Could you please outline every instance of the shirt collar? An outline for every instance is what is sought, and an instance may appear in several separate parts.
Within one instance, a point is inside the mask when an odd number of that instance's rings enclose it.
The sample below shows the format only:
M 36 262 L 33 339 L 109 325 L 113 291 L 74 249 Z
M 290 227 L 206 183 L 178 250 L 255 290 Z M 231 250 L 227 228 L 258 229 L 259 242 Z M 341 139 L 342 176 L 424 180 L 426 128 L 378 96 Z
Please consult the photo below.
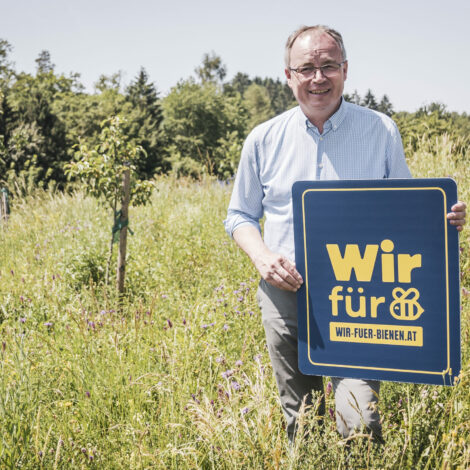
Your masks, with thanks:
M 329 130 L 336 131 L 342 123 L 346 117 L 348 104 L 342 96 L 340 106 L 336 112 L 325 122 L 324 131 Z M 299 123 L 307 130 L 310 128 L 317 129 L 308 119 L 302 111 L 299 105 Z

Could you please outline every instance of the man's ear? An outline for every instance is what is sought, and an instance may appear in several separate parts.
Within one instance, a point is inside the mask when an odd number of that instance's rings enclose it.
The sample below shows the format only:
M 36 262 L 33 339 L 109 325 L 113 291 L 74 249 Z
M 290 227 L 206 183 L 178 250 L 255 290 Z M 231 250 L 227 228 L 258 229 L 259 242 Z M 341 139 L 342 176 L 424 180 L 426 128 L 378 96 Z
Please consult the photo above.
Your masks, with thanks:
M 287 83 L 290 88 L 292 88 L 291 83 L 292 77 L 292 73 L 287 67 L 284 71 L 287 79 Z

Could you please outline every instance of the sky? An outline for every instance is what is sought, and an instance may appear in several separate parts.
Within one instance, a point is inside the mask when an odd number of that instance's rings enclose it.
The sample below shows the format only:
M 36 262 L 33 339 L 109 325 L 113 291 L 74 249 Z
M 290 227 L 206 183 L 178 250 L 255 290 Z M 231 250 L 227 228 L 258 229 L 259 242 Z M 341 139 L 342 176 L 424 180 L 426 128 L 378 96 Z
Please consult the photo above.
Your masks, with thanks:
M 179 81 L 190 77 L 201 63 L 204 54 L 212 52 L 220 56 L 227 69 L 227 80 L 239 72 L 254 76 L 285 79 L 283 57 L 285 40 L 300 25 L 325 24 L 342 32 L 349 63 L 345 92 L 352 93 L 355 89 L 363 97 L 369 88 L 378 99 L 387 94 L 396 111 L 416 111 L 419 107 L 434 102 L 444 103 L 449 111 L 470 113 L 470 95 L 468 88 L 470 73 L 469 51 L 470 47 L 470 0 L 322 0 L 239 0 L 230 2 L 223 0 L 164 1 L 154 0 L 0 0 L 0 38 L 7 40 L 14 47 L 9 59 L 15 63 L 15 70 L 34 73 L 36 68 L 35 60 L 42 50 L 49 50 L 57 73 L 79 73 L 88 93 L 93 91 L 93 85 L 102 74 L 109 75 L 121 71 L 124 86 L 129 84 L 143 66 L 162 97 Z

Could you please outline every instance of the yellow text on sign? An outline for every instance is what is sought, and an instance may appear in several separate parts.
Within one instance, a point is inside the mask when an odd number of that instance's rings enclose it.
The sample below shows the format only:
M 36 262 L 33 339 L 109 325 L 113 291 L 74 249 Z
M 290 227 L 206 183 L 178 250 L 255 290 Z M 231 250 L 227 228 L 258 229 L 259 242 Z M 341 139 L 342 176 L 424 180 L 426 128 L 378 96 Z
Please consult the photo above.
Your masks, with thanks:
M 406 326 L 378 324 L 355 323 L 341 322 L 330 322 L 330 341 L 357 343 L 380 344 L 423 347 L 423 328 L 415 326 Z

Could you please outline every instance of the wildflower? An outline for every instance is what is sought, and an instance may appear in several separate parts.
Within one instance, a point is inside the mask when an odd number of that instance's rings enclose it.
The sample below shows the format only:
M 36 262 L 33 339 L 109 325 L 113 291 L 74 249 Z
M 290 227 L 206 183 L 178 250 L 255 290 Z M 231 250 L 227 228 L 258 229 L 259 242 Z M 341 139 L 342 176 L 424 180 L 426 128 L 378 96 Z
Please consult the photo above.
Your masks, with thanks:
M 235 363 L 236 366 L 239 367 L 243 365 L 243 362 L 241 360 L 237 360 Z
M 53 325 L 53 323 L 51 322 L 46 322 L 45 321 L 44 326 L 48 327 L 52 327 Z
M 230 327 L 226 324 L 224 324 L 223 328 L 226 332 L 229 328 Z
M 26 318 L 23 317 L 19 319 L 20 322 L 24 324 L 26 322 Z
M 466 288 L 462 286 L 462 294 L 465 296 L 469 296 L 470 294 L 470 293 Z
M 254 315 L 254 312 L 253 311 L 249 311 L 249 315 L 252 316 Z
M 87 398 L 90 398 L 91 395 L 89 391 L 86 391 L 85 394 Z
M 187 321 L 184 317 L 182 321 L 183 325 L 186 325 Z
M 169 328 L 172 328 L 173 326 L 173 325 L 170 319 L 167 319 L 167 323 Z
M 330 407 L 329 408 L 329 414 L 332 420 L 333 419 L 334 421 L 335 417 L 334 414 L 334 410 Z
M 326 389 L 326 396 L 329 396 L 330 392 L 331 394 L 332 388 L 332 382 L 330 382 L 332 381 L 328 382 Z
M 166 299 L 168 296 L 166 294 L 162 294 L 161 297 L 162 299 Z
M 227 370 L 221 373 L 221 375 L 223 378 L 227 378 L 233 375 L 234 371 L 230 369 L 228 370 Z
M 20 297 L 20 301 L 23 302 L 24 301 L 24 297 L 21 295 Z
M 255 362 L 260 363 L 261 361 L 261 354 L 256 354 L 254 357 Z
M 200 404 L 200 400 L 197 399 L 195 394 L 191 394 L 192 399 L 198 404 Z
M 236 391 L 240 390 L 241 387 L 240 384 L 236 381 L 235 380 L 231 382 L 231 384 L 232 388 Z
M 220 356 L 215 359 L 215 360 L 217 363 L 221 363 L 225 362 L 225 360 L 223 356 Z
M 86 448 L 81 448 L 81 452 L 86 455 L 87 453 L 87 452 Z
M 249 408 L 247 407 L 245 407 L 241 410 L 242 414 L 242 415 L 246 415 L 249 411 Z

